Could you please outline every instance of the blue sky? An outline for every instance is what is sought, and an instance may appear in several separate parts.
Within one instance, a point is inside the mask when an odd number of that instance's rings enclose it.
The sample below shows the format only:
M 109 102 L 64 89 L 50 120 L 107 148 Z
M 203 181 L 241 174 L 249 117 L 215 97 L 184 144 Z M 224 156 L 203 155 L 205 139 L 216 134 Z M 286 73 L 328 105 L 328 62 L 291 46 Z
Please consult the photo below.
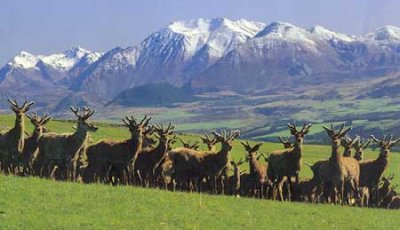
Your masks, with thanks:
M 234 19 L 244 18 L 268 23 L 272 21 L 284 21 L 306 28 L 316 25 L 321 25 L 336 31 L 353 34 L 359 34 L 380 26 L 389 25 L 400 26 L 400 1 L 389 0 L 284 0 L 170 0 L 39 0 L 0 0 L 0 64 L 3 64 L 13 56 L 23 50 L 36 54 L 45 54 L 62 51 L 71 47 L 79 45 L 85 48 L 98 51 L 106 51 L 117 46 L 125 47 L 138 43 L 151 33 L 173 21 L 185 19 L 223 17 Z

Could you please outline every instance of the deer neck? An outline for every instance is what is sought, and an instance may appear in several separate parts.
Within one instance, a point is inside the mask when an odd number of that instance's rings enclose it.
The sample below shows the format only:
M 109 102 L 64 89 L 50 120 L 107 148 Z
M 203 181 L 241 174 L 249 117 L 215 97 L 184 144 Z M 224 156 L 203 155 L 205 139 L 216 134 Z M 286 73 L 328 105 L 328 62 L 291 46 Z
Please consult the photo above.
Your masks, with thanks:
M 73 133 L 72 138 L 74 144 L 77 148 L 83 145 L 87 139 L 88 135 L 88 131 L 82 128 L 78 127 L 76 131 Z
M 229 148 L 231 147 L 227 144 L 222 143 L 221 148 L 221 150 L 217 152 L 216 156 L 219 163 L 220 162 L 221 164 L 225 164 L 227 163 L 229 159 L 228 159 L 230 151 Z
M 130 159 L 134 159 L 136 157 L 138 152 L 142 151 L 143 144 L 143 140 L 144 138 L 142 134 L 141 133 L 137 135 L 132 135 L 131 138 L 132 149 L 131 156 L 129 156 Z
M 292 153 L 297 154 L 300 159 L 301 157 L 303 148 L 302 141 L 300 143 L 296 141 L 294 144 L 294 149 L 293 147 Z
M 340 154 L 339 150 L 339 146 L 336 146 L 333 142 L 332 147 L 331 158 L 332 162 L 335 165 L 340 167 L 342 162 L 342 157 L 344 157 Z
M 168 148 L 168 140 L 166 139 L 161 140 L 160 138 L 158 145 L 154 148 L 154 150 L 158 158 L 161 159 L 164 155 L 166 152 Z
M 24 116 L 19 117 L 17 114 L 15 121 L 15 124 L 12 131 L 13 131 L 13 138 L 17 143 L 17 149 L 20 154 L 23 151 L 24 145 L 25 134 L 24 131 Z
M 255 172 L 255 169 L 258 162 L 255 155 L 252 155 L 249 162 L 250 163 L 249 166 L 250 172 L 253 173 Z

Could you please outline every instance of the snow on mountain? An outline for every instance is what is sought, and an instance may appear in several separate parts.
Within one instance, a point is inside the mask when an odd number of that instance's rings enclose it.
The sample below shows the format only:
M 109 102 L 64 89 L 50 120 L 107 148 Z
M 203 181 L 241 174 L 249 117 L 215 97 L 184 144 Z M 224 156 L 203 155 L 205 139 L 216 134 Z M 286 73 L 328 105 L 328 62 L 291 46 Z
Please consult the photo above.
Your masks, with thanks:
M 310 29 L 309 28 L 309 32 L 320 38 L 324 40 L 328 40 L 336 42 L 339 41 L 351 42 L 356 40 L 356 37 L 354 36 L 350 36 L 346 34 L 339 33 L 331 31 L 321 26 L 316 25 Z
M 232 20 L 222 18 L 208 19 L 200 18 L 202 19 L 183 21 L 178 21 L 170 24 L 167 29 L 175 33 L 183 35 L 186 39 L 185 50 L 189 55 L 191 55 L 200 50 L 203 46 L 207 44 L 214 50 L 215 54 L 220 56 L 229 51 L 237 45 L 256 35 L 261 29 L 265 27 L 264 23 L 249 21 L 242 19 L 235 21 L 230 21 Z
M 22 51 L 11 60 L 11 61 L 7 64 L 13 67 L 27 69 L 37 69 L 36 65 L 39 59 L 35 56 L 27 52 L 23 51 Z
M 382 27 L 376 29 L 363 35 L 360 37 L 366 41 L 370 41 L 387 42 L 394 42 L 392 41 L 400 42 L 400 28 L 393 26 L 390 25 Z
M 78 48 L 72 48 L 62 53 L 54 54 L 46 56 L 44 55 L 39 55 L 38 57 L 43 63 L 48 65 L 55 69 L 62 70 L 66 71 L 70 69 L 83 58 L 83 57 L 88 56 L 88 60 L 92 63 L 98 59 L 101 55 L 101 53 L 93 53 L 80 47 L 76 47 Z

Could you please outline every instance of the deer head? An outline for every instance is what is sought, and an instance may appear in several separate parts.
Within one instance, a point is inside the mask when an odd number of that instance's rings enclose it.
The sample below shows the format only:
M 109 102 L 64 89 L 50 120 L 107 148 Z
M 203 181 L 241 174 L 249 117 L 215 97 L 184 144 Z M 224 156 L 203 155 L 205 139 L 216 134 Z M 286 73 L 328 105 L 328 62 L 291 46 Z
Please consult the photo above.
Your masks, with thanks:
M 340 146 L 341 142 L 341 138 L 343 138 L 347 133 L 349 131 L 353 128 L 350 126 L 344 129 L 345 124 L 344 122 L 341 126 L 341 127 L 337 133 L 334 129 L 333 123 L 332 125 L 331 123 L 331 128 L 328 128 L 324 126 L 321 127 L 324 129 L 325 129 L 328 135 L 331 139 L 332 140 L 332 144 L 333 146 L 338 148 Z
M 341 140 L 341 145 L 345 148 L 345 152 L 344 152 L 343 156 L 347 157 L 351 156 L 351 150 L 353 147 L 358 141 L 360 137 L 357 134 L 353 139 L 346 135 Z
M 176 127 L 174 126 L 172 126 L 170 122 L 166 128 L 161 124 L 162 125 L 156 125 L 155 127 L 156 137 L 157 135 L 161 142 L 167 142 L 168 138 L 168 136 L 173 134 L 174 131 L 172 130 Z
M 30 120 L 31 122 L 34 127 L 34 133 L 39 134 L 39 135 L 43 133 L 48 132 L 48 129 L 44 126 L 50 121 L 51 117 L 47 114 L 44 114 L 42 117 L 38 116 L 35 112 L 35 114 L 26 115 Z
M 30 108 L 35 102 L 32 101 L 28 103 L 29 102 L 25 100 L 25 101 L 22 106 L 19 106 L 16 100 L 14 98 L 13 100 L 9 98 L 8 97 L 8 102 L 10 105 L 12 111 L 16 114 L 18 118 L 22 118 L 26 112 L 28 112 Z
M 222 149 L 225 151 L 230 151 L 232 148 L 233 140 L 239 136 L 240 136 L 240 131 L 238 130 L 234 131 L 231 131 L 229 135 L 228 136 L 224 130 L 222 133 L 223 134 L 220 134 L 214 131 L 213 134 L 215 136 L 216 142 L 220 142 L 222 145 Z
M 128 128 L 131 134 L 132 138 L 139 138 L 143 137 L 143 134 L 151 118 L 146 115 L 145 115 L 143 119 L 138 123 L 133 116 L 128 117 L 128 116 L 122 119 L 124 126 Z
M 240 171 L 240 165 L 241 165 L 246 161 L 241 159 L 243 158 L 240 158 L 238 162 L 235 162 L 234 157 L 231 162 L 230 162 L 233 167 L 233 169 L 232 169 L 235 175 L 241 175 L 246 171 Z
M 295 138 L 296 142 L 296 144 L 301 145 L 303 144 L 304 138 L 307 133 L 308 135 L 309 130 L 312 125 L 311 123 L 307 124 L 304 124 L 301 130 L 299 132 L 297 129 L 295 125 L 296 124 L 292 124 L 288 123 L 287 125 L 291 133 Z
M 78 118 L 77 125 L 77 130 L 82 130 L 92 132 L 98 131 L 96 130 L 99 128 L 94 125 L 87 122 L 87 121 L 95 112 L 95 111 L 89 108 L 85 107 L 83 107 L 83 111 L 82 109 L 81 113 L 79 108 L 75 108 L 72 106 L 71 105 L 70 109 L 76 116 Z
M 216 143 L 217 143 L 216 138 L 212 138 L 212 139 L 207 135 L 208 134 L 204 132 L 204 137 L 201 137 L 203 143 L 207 145 L 208 150 L 211 150 L 209 151 L 213 150 L 214 147 Z
M 363 155 L 365 148 L 373 141 L 369 139 L 363 141 L 359 138 L 357 142 L 355 143 L 354 147 L 356 151 L 354 157 L 356 160 L 361 161 L 363 159 Z
M 389 140 L 386 140 L 386 135 L 383 136 L 382 140 L 377 139 L 374 135 L 369 136 L 371 137 L 374 142 L 376 142 L 381 149 L 380 152 L 380 157 L 382 157 L 387 158 L 390 152 L 391 147 L 395 144 L 400 141 L 400 138 L 393 140 L 393 135 L 391 135 Z
M 190 144 L 191 141 L 190 140 L 186 142 L 182 139 L 180 139 L 181 142 L 184 148 L 195 149 L 193 150 L 198 150 L 199 146 L 199 141 L 196 140 L 193 144 Z
M 295 146 L 293 144 L 289 142 L 289 138 L 285 138 L 287 139 L 285 141 L 280 135 L 278 138 L 281 143 L 283 144 L 285 149 L 292 148 Z
M 252 147 L 249 143 L 248 141 L 244 142 L 242 142 L 244 141 L 240 142 L 244 147 L 247 153 L 246 158 L 246 160 L 254 159 L 258 158 L 256 156 L 257 152 L 262 145 L 264 143 L 259 143 L 255 145 Z
M 156 144 L 158 142 L 152 138 L 152 136 L 155 131 L 155 126 L 153 125 L 146 127 L 143 133 L 144 140 L 143 145 L 145 147 L 150 147 Z

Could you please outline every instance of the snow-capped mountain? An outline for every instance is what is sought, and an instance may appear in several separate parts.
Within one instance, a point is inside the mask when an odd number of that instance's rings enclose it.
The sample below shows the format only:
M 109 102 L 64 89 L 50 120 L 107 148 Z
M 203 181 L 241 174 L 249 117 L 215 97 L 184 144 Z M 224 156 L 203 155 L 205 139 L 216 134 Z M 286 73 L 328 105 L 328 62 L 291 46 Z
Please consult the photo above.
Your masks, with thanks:
M 191 77 L 203 71 L 228 52 L 233 49 L 242 44 L 259 32 L 265 25 L 262 23 L 243 20 L 232 21 L 227 19 L 217 18 L 215 19 L 203 19 L 174 22 L 147 37 L 141 44 L 123 49 L 112 50 L 107 54 L 92 68 L 81 76 L 78 84 L 74 84 L 73 89 L 78 91 L 85 90 L 107 98 L 115 96 L 124 89 L 143 84 L 162 81 L 170 82 L 175 85 L 181 85 L 186 83 Z M 109 79 L 119 79 L 115 81 Z
M 273 22 L 267 25 L 263 23 L 245 20 L 231 20 L 222 18 L 208 19 L 201 18 L 194 20 L 176 21 L 151 34 L 139 44 L 124 48 L 116 48 L 104 53 L 92 52 L 79 47 L 60 53 L 48 55 L 34 55 L 27 52 L 21 52 L 0 69 L 0 87 L 3 95 L 15 92 L 36 93 L 63 92 L 63 96 L 79 92 L 86 101 L 95 96 L 95 101 L 110 101 L 123 90 L 150 83 L 167 82 L 178 87 L 190 83 L 193 89 L 209 90 L 226 89 L 242 92 L 265 91 L 282 87 L 286 88 L 327 83 L 334 81 L 347 81 L 348 79 L 380 76 L 390 72 L 399 71 L 400 63 L 400 28 L 392 26 L 385 26 L 359 36 L 345 34 L 332 31 L 320 26 L 315 26 L 309 29 L 301 28 L 289 23 L 281 22 Z

